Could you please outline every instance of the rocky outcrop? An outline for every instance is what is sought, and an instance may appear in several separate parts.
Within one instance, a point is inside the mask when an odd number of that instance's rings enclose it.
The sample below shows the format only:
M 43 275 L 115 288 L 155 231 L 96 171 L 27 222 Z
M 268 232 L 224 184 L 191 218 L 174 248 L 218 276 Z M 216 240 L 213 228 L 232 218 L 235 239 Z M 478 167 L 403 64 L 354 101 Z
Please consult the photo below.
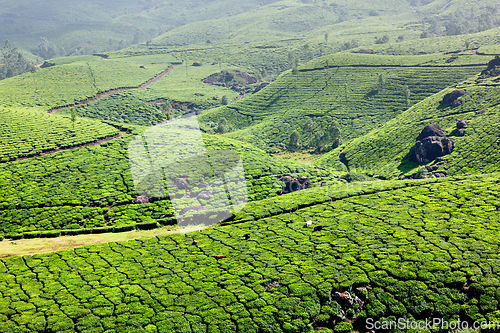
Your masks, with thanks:
M 465 134 L 465 129 L 468 125 L 468 120 L 461 120 L 457 122 L 456 127 L 457 127 L 456 134 L 454 134 L 458 137 L 463 137 Z
M 415 161 L 419 163 L 428 163 L 434 160 L 439 157 L 452 153 L 454 147 L 453 142 L 451 138 L 443 138 L 436 136 L 432 136 L 424 139 L 416 144 L 410 151 L 410 158 Z
M 187 189 L 189 184 L 188 183 L 187 179 L 183 178 L 177 178 L 174 180 L 174 184 L 177 188 L 182 189 Z
M 462 89 L 460 90 L 455 90 L 450 93 L 446 94 L 441 102 L 441 106 L 446 107 L 450 106 L 455 107 L 459 106 L 463 103 L 457 99 L 460 97 L 464 95 L 465 95 L 466 91 Z
M 236 70 L 232 70 L 228 71 L 226 70 L 221 72 L 213 74 L 203 80 L 204 83 L 227 87 L 239 92 L 244 87 L 250 84 L 254 84 L 258 82 L 257 78 L 242 71 Z
M 498 55 L 488 63 L 488 66 L 486 70 L 482 71 L 481 76 L 481 78 L 492 77 L 499 76 L 500 74 L 500 58 Z
M 145 196 L 136 196 L 138 197 L 134 198 L 133 203 L 136 204 L 142 204 L 149 203 L 149 198 Z
M 261 90 L 270 84 L 268 82 L 264 82 L 262 83 L 254 89 L 254 93 L 255 93 Z
M 439 125 L 435 124 L 434 124 L 424 127 L 424 128 L 421 132 L 417 138 L 418 142 L 428 137 L 435 136 L 442 137 L 446 137 L 446 133 L 441 129 Z
M 305 189 L 310 188 L 311 188 L 311 182 L 308 178 L 303 176 L 299 177 L 296 179 L 290 176 L 284 176 L 279 179 L 279 180 L 283 182 L 283 187 L 281 193 L 281 194 L 285 194 Z
M 446 137 L 446 133 L 436 124 L 432 125 L 429 125 L 424 128 L 417 138 L 418 142 L 410 149 L 410 159 L 419 163 L 428 163 L 438 158 L 452 153 L 454 146 L 452 139 Z
M 461 129 L 467 127 L 468 125 L 468 120 L 459 120 L 456 125 L 457 129 Z

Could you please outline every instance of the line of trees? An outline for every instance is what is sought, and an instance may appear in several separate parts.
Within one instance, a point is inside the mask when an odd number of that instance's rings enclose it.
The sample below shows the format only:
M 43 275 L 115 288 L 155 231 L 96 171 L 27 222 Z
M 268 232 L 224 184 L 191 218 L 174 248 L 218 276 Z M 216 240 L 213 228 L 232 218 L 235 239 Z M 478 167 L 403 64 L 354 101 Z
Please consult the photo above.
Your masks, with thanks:
M 17 49 L 12 46 L 9 40 L 6 40 L 4 45 L 0 52 L 0 80 L 12 77 L 23 73 L 27 71 L 31 68 L 31 65 Z
M 479 11 L 473 11 L 467 12 L 458 11 L 448 15 L 431 17 L 431 18 L 422 22 L 422 31 L 421 38 L 425 38 L 435 36 L 445 36 L 468 34 L 488 30 L 500 26 L 500 6 L 487 6 Z
M 290 150 L 314 148 L 318 153 L 337 148 L 338 146 L 342 144 L 341 133 L 339 124 L 335 120 L 331 120 L 328 125 L 321 127 L 313 120 L 310 117 L 303 126 L 301 135 L 298 130 L 294 130 L 290 135 L 288 146 Z

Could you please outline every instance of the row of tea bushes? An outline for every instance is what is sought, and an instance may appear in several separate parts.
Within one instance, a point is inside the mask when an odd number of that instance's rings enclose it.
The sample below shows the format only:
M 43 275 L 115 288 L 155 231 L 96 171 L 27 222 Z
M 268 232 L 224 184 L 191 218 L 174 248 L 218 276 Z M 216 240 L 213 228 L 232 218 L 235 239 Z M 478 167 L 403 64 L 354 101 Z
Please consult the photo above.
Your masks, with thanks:
M 373 193 L 363 193 L 258 220 L 211 228 L 192 233 L 89 246 L 47 254 L 0 259 L 0 329 L 4 331 L 58 332 L 81 331 L 105 332 L 135 330 L 159 332 L 308 332 L 321 326 L 326 331 L 365 327 L 365 318 L 383 319 L 400 318 L 423 320 L 436 317 L 446 320 L 497 320 L 500 296 L 499 263 L 499 174 L 490 176 L 426 183 Z M 363 301 L 352 305 L 337 295 L 346 291 Z M 324 228 L 316 230 L 303 226 L 309 220 Z M 307 192 L 300 193 L 306 198 L 312 194 Z

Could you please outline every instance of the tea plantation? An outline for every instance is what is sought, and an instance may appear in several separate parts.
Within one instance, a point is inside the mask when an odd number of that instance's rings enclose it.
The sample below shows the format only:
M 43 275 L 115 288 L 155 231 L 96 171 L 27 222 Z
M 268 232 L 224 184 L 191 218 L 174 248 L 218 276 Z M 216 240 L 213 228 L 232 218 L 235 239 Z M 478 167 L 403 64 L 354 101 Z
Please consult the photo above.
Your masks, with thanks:
M 145 228 L 157 227 L 157 219 L 160 223 L 172 224 L 176 222 L 169 217 L 173 212 L 170 201 L 165 198 L 158 198 L 146 204 L 132 204 L 133 198 L 140 191 L 135 188 L 131 173 L 128 148 L 133 134 L 113 140 L 98 147 L 88 147 L 42 156 L 36 159 L 28 159 L 4 164 L 0 164 L 0 187 L 2 191 L 2 198 L 0 202 L 0 234 L 5 233 L 8 238 L 59 236 L 62 229 L 64 234 L 88 233 L 99 227 L 95 232 L 107 232 L 129 230 L 137 224 Z M 242 158 L 248 189 L 248 200 L 252 201 L 274 196 L 281 192 L 283 184 L 277 179 L 284 175 L 296 176 L 300 175 L 309 177 L 314 187 L 324 182 L 335 182 L 336 175 L 326 171 L 271 157 L 253 146 L 217 136 L 205 136 L 204 140 L 208 151 L 229 150 L 237 152 Z M 186 200 L 184 206 L 200 205 L 195 199 Z
M 104 92 L 114 89 L 130 87 L 137 87 L 146 82 L 167 69 L 175 59 L 170 55 L 163 55 L 159 56 L 149 56 L 129 58 L 105 59 L 96 56 L 86 60 L 74 59 L 79 61 L 57 65 L 21 75 L 0 82 L 0 98 L 3 106 L 41 107 L 48 110 L 52 108 L 76 104 L 81 101 L 93 97 L 98 93 Z
M 409 161 L 408 156 L 410 149 L 414 144 L 419 133 L 426 125 L 437 124 L 453 139 L 455 148 L 452 154 L 445 156 L 441 169 L 448 174 L 485 173 L 498 172 L 500 168 L 500 162 L 498 154 L 498 146 L 500 138 L 498 106 L 500 102 L 499 98 L 500 86 L 498 81 L 494 78 L 486 78 L 482 79 L 477 76 L 460 84 L 457 88 L 464 89 L 467 93 L 459 99 L 462 104 L 457 107 L 444 107 L 440 105 L 444 95 L 450 92 L 455 88 L 448 88 L 433 96 L 420 102 L 399 116 L 367 134 L 345 145 L 343 152 L 349 164 L 354 167 L 372 168 L 378 170 L 380 166 L 393 165 L 393 173 L 385 176 L 394 176 L 414 172 L 418 165 Z M 338 149 L 324 156 L 318 161 L 318 165 L 327 164 L 338 160 Z M 468 120 L 470 125 L 466 129 L 463 137 L 458 136 L 456 125 L 458 121 L 463 119 Z
M 365 134 L 399 115 L 410 106 L 447 87 L 456 84 L 481 71 L 492 57 L 485 56 L 459 55 L 455 61 L 449 62 L 450 57 L 440 54 L 417 56 L 387 56 L 341 53 L 315 59 L 300 67 L 295 75 L 292 70 L 285 72 L 271 85 L 251 96 L 228 106 L 212 109 L 202 114 L 200 120 L 207 122 L 219 122 L 224 116 L 230 125 L 239 129 L 225 136 L 256 144 L 262 148 L 273 146 L 282 147 L 288 144 L 291 135 L 295 129 L 306 147 L 316 132 L 328 130 L 334 121 L 338 124 L 344 141 L 350 140 Z M 383 84 L 379 84 L 382 77 Z
M 0 81 L 0 247 L 0 328 L 0 332 L 81 332 L 328 333 L 367 332 L 367 318 L 386 322 L 401 319 L 423 321 L 437 317 L 451 322 L 500 321 L 500 85 L 498 63 L 481 73 L 500 50 L 497 0 L 375 0 L 370 2 L 359 0 L 268 0 L 230 3 L 223 1 L 173 3 L 145 0 L 134 6 L 96 14 L 95 19 L 114 14 L 113 22 L 94 22 L 82 33 L 80 47 L 72 42 L 84 22 L 72 22 L 66 33 L 59 30 L 66 24 L 48 17 L 57 41 L 82 54 L 92 45 L 94 50 L 118 50 L 131 42 L 115 40 L 135 32 L 133 47 L 115 52 L 51 59 L 23 74 Z M 410 151 L 423 127 L 437 123 L 453 142 L 453 152 L 429 163 L 411 162 Z M 137 239 L 96 244 L 84 234 L 112 234 Z M 0 9 L 1 22 L 12 20 L 13 29 L 26 19 Z M 441 103 L 447 94 L 456 90 L 460 97 L 452 103 Z M 82 40 L 107 27 L 116 27 L 89 41 Z M 147 239 L 134 230 L 149 230 Z M 95 4 L 79 4 L 90 10 Z M 428 333 L 448 330 L 423 330 Z
M 497 320 L 499 315 L 498 238 L 500 204 L 498 174 L 484 177 L 456 178 L 442 181 L 385 182 L 383 188 L 366 186 L 364 191 L 328 187 L 323 203 L 281 212 L 277 210 L 268 217 L 209 229 L 193 233 L 83 247 L 49 254 L 1 259 L 0 302 L 0 330 L 7 332 L 68 332 L 72 331 L 115 332 L 136 331 L 159 332 L 307 332 L 321 327 L 325 331 L 346 326 L 363 327 L 365 318 L 408 318 L 420 320 L 437 317 L 453 320 Z M 299 202 L 310 195 L 307 191 L 291 194 L 289 200 Z M 336 296 L 348 290 L 357 302 L 351 303 Z M 260 203 L 272 209 L 273 203 L 269 199 Z M 307 220 L 315 222 L 311 227 L 303 227 Z M 321 226 L 322 230 L 314 231 L 312 226 Z M 338 197 L 340 191 L 347 192 L 345 196 Z
M 18 107 L 10 108 L 0 109 L 0 162 L 4 162 L 18 158 L 22 156 L 31 156 L 55 149 L 63 149 L 95 141 L 104 138 L 113 136 L 119 134 L 119 129 L 104 123 L 82 118 L 75 119 L 74 125 L 69 117 L 65 117 L 47 114 L 36 110 Z

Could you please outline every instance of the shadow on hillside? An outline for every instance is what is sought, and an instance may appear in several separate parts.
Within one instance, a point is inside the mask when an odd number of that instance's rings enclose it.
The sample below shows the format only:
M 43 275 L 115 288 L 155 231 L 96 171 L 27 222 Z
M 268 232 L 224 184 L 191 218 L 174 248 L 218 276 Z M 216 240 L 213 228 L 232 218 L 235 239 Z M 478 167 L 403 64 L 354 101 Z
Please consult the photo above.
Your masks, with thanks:
M 379 94 L 379 90 L 377 89 L 372 89 L 372 90 L 363 96 L 365 97 L 363 98 L 368 99 L 378 94 Z
M 400 172 L 404 174 L 408 173 L 416 168 L 417 168 L 421 165 L 418 163 L 410 160 L 410 154 L 409 152 L 401 159 L 401 163 L 397 166 L 397 168 Z

